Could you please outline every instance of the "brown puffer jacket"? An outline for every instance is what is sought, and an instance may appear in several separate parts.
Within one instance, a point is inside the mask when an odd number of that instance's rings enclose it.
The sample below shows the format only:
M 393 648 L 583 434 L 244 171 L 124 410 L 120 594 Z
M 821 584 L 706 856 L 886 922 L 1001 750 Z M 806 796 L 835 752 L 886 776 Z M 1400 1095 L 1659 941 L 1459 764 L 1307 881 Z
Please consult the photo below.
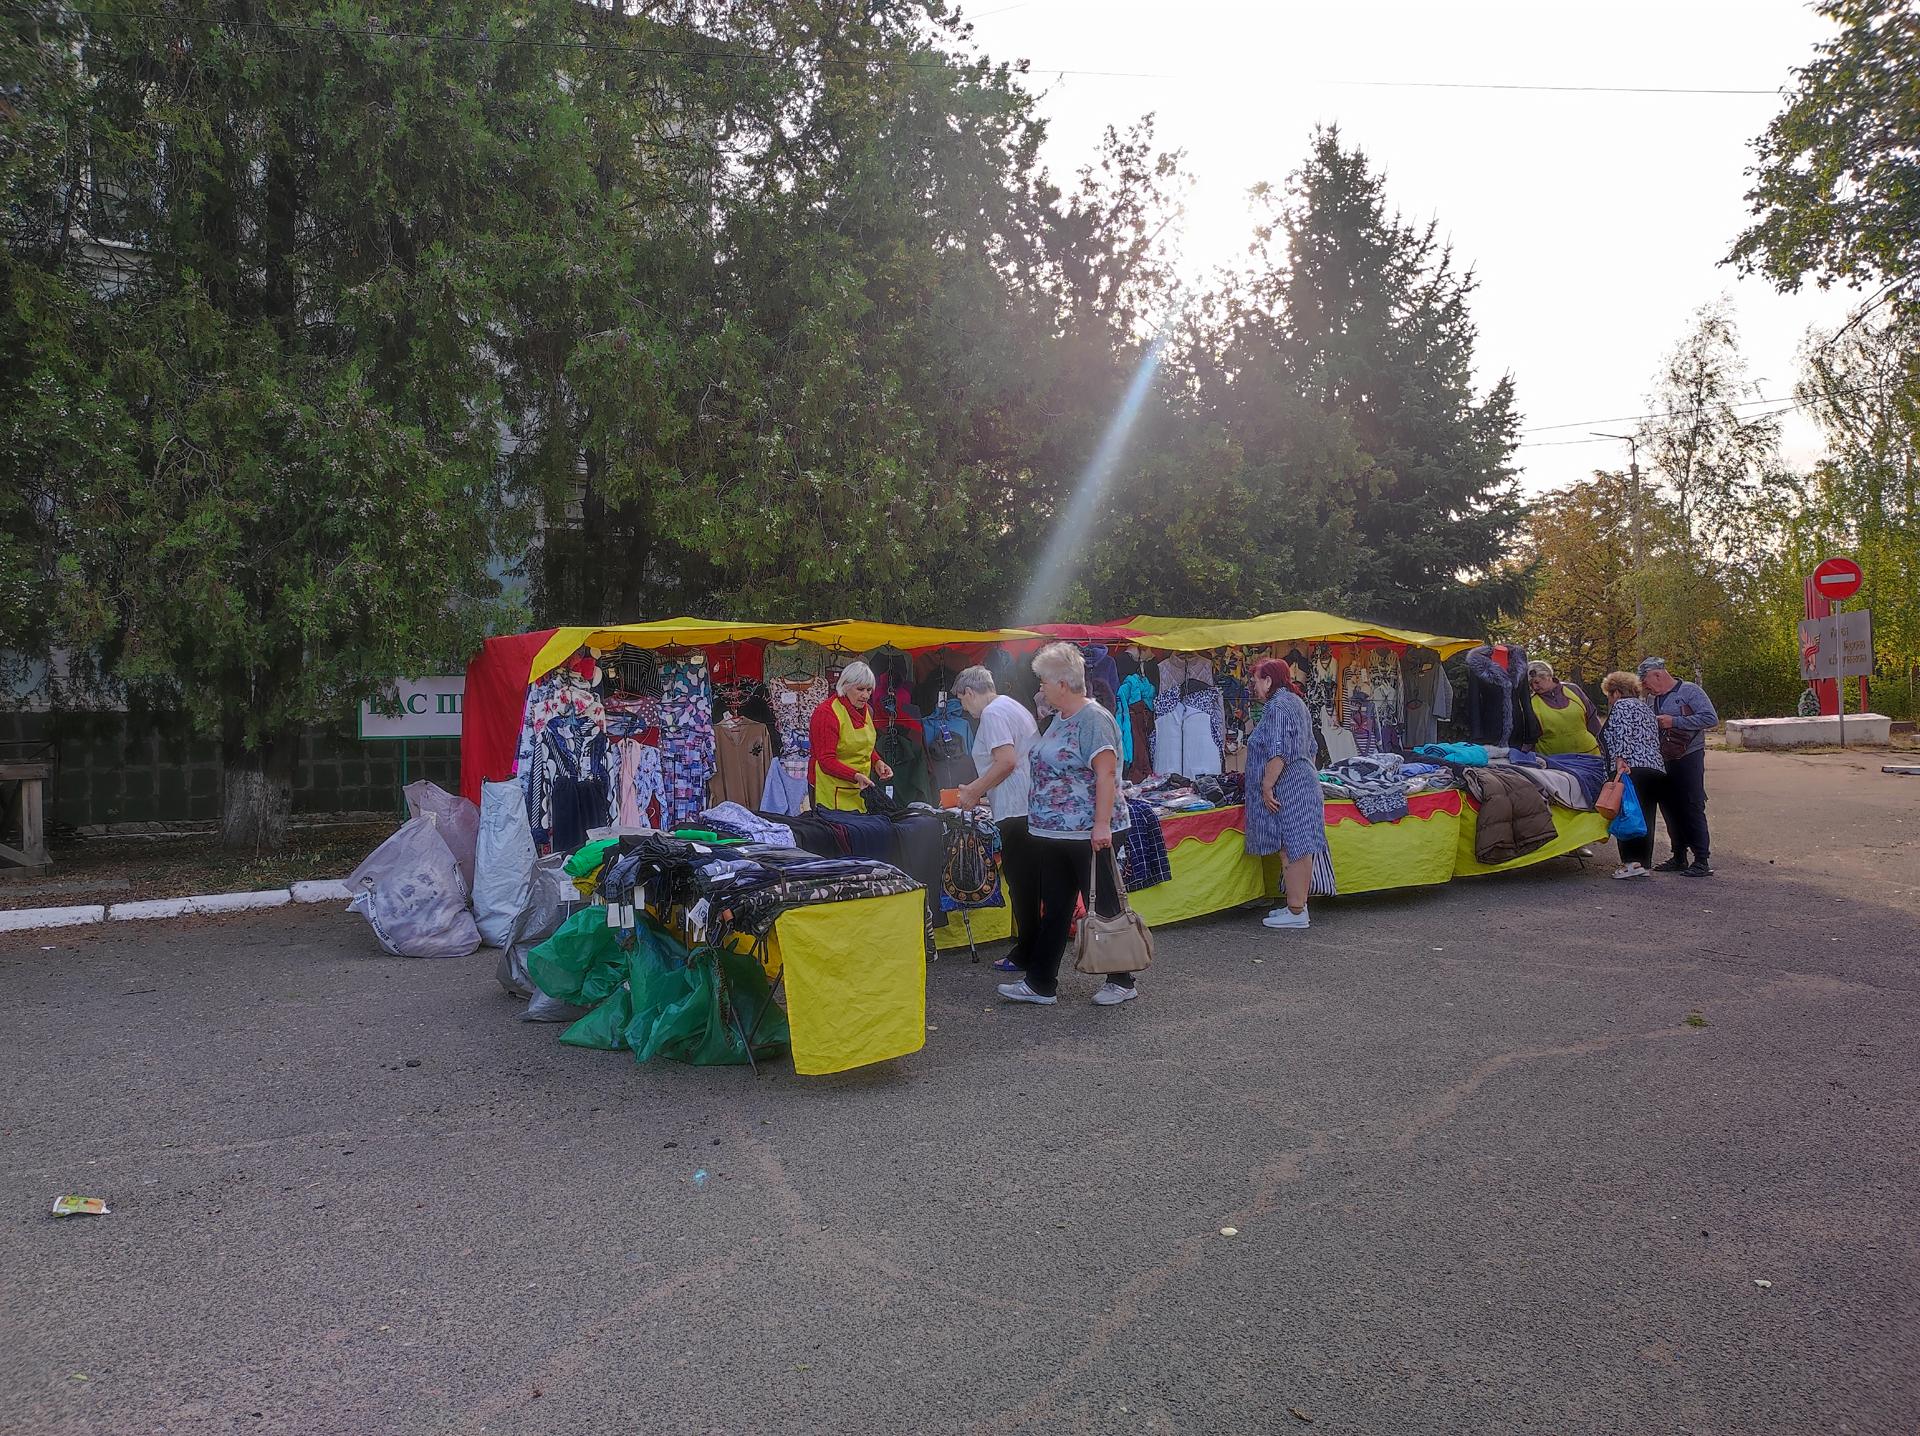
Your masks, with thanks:
M 1479 803 L 1475 841 L 1475 858 L 1483 864 L 1497 865 L 1531 853 L 1556 838 L 1556 830 L 1546 799 L 1538 787 L 1517 771 L 1499 766 L 1467 769 L 1464 774 L 1465 785 Z

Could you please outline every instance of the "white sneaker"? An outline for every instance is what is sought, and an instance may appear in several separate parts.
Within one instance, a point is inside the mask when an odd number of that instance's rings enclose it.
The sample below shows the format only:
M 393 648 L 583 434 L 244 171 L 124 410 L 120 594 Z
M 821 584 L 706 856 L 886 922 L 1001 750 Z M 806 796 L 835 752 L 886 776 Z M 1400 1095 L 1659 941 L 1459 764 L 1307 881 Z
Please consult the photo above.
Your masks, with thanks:
M 1055 996 L 1042 995 L 1036 992 L 1023 979 L 1016 982 L 998 985 L 997 990 L 1000 996 L 1009 1001 L 1039 1005 L 1053 1005 L 1058 1001 Z
M 1305 907 L 1297 913 L 1286 907 L 1280 907 L 1272 911 L 1263 921 L 1264 926 L 1275 929 L 1307 929 L 1310 925 L 1309 911 Z
M 1137 987 L 1128 987 L 1106 981 L 1094 994 L 1092 1000 L 1095 1005 L 1117 1005 L 1135 999 L 1138 995 Z

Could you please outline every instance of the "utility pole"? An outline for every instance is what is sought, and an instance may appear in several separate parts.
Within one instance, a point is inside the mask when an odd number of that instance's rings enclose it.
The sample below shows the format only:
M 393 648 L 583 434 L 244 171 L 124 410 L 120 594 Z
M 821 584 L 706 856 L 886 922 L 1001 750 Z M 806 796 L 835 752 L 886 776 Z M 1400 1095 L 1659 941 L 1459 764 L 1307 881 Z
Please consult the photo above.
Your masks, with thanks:
M 1641 579 L 1643 568 L 1643 541 L 1640 474 L 1637 458 L 1637 435 L 1606 434 L 1590 431 L 1596 437 L 1626 442 L 1630 445 L 1629 506 L 1635 635 L 1635 651 L 1644 654 L 1645 632 Z

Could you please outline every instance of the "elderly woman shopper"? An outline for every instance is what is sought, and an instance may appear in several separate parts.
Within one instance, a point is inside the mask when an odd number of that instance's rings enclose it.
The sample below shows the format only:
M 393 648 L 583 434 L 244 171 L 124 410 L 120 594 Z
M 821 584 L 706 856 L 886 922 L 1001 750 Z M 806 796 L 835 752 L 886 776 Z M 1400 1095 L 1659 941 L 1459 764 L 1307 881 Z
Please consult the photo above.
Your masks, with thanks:
M 1612 875 L 1619 880 L 1650 877 L 1653 845 L 1653 821 L 1665 787 L 1665 763 L 1660 751 L 1658 724 L 1644 698 L 1641 683 L 1635 675 L 1619 671 L 1608 674 L 1600 686 L 1610 705 L 1600 738 L 1607 759 L 1616 772 L 1630 780 L 1647 823 L 1647 832 L 1639 838 L 1617 838 L 1622 865 Z
M 1593 703 L 1578 685 L 1557 681 L 1552 666 L 1544 661 L 1534 661 L 1527 664 L 1527 675 L 1531 691 L 1530 703 L 1542 731 L 1534 750 L 1542 755 L 1599 755 L 1601 725 Z
M 835 695 L 816 708 L 809 723 L 810 769 L 815 808 L 860 812 L 867 811 L 863 793 L 877 779 L 884 782 L 892 778 L 892 769 L 875 753 L 875 723 L 869 704 L 876 685 L 875 674 L 865 662 L 854 661 L 840 672 Z
M 1310 925 L 1307 907 L 1314 855 L 1328 853 L 1322 796 L 1315 764 L 1316 750 L 1311 717 L 1303 700 L 1291 688 L 1288 666 L 1282 660 L 1267 658 L 1254 665 L 1251 680 L 1254 697 L 1264 704 L 1259 722 L 1247 743 L 1245 849 L 1250 854 L 1283 853 L 1282 905 L 1269 912 L 1263 924 L 1274 929 L 1306 928 Z
M 1661 750 L 1667 764 L 1660 804 L 1673 854 L 1654 870 L 1701 878 L 1712 876 L 1704 781 L 1706 732 L 1717 726 L 1719 720 L 1709 696 L 1697 684 L 1673 678 L 1664 658 L 1647 657 L 1637 667 L 1661 733 Z
M 1027 965 L 1027 950 L 1040 922 L 1040 897 L 1031 879 L 1036 863 L 1029 851 L 1030 752 L 1039 734 L 1034 716 L 1018 701 L 998 694 L 994 677 L 984 666 L 964 669 L 953 681 L 952 690 L 975 727 L 971 753 L 978 777 L 958 790 L 958 803 L 964 810 L 987 804 L 998 829 L 1002 847 L 1002 873 L 1016 930 L 1012 951 L 993 965 L 1003 972 L 1025 972 Z
M 1088 697 L 1084 658 L 1071 644 L 1054 642 L 1041 650 L 1031 664 L 1041 684 L 1040 694 L 1058 716 L 1030 748 L 1026 870 L 1014 882 L 1037 893 L 1040 910 L 1030 941 L 1024 943 L 1026 977 L 997 988 L 1008 1001 L 1045 1005 L 1057 1003 L 1058 974 L 1078 898 L 1085 898 L 1091 911 L 1110 914 L 1119 910 L 1118 872 L 1113 850 L 1114 833 L 1126 826 L 1126 809 L 1118 794 L 1119 731 L 1113 716 Z M 1093 994 L 1096 1005 L 1118 1005 L 1138 995 L 1132 974 L 1114 974 Z

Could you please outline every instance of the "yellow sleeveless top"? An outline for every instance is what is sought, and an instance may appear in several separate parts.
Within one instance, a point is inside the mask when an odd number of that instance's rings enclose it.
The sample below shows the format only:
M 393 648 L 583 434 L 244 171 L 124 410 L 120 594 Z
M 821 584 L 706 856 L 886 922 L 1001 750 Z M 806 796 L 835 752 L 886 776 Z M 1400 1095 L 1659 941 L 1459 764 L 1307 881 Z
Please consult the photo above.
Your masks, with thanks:
M 1538 694 L 1532 695 L 1532 705 L 1543 732 L 1535 750 L 1542 755 L 1599 754 L 1600 744 L 1586 726 L 1586 709 L 1581 698 L 1570 691 L 1565 707 L 1555 708 Z

